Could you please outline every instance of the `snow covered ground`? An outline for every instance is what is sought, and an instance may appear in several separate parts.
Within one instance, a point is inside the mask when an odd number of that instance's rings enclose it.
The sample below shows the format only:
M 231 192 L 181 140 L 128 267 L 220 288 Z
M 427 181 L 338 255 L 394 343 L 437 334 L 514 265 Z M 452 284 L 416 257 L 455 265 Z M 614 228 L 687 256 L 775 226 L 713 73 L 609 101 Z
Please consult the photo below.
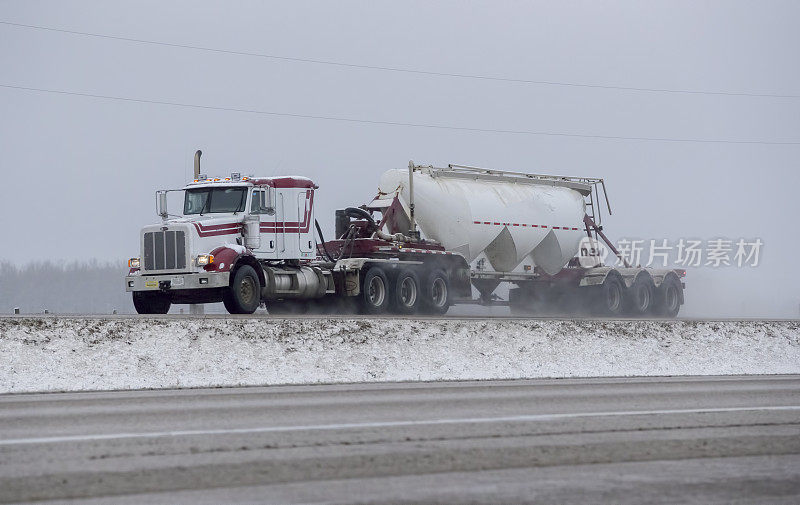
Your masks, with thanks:
M 768 374 L 800 373 L 800 321 L 726 321 L 720 322 L 658 321 L 469 320 L 257 319 L 171 319 L 0 318 L 0 392 L 112 389 L 382 381 L 657 375 Z

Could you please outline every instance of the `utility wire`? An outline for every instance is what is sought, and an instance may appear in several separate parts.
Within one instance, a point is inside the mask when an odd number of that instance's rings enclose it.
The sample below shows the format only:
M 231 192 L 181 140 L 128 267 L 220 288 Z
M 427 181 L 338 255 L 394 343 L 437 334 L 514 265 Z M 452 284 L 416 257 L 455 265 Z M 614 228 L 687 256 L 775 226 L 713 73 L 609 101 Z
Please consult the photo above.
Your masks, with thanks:
M 316 115 L 249 109 L 147 99 L 95 94 L 72 91 L 38 88 L 4 84 L 0 84 L 0 88 L 20 90 L 52 94 L 76 96 L 98 99 L 169 106 L 205 110 L 224 111 L 295 118 L 378 125 L 488 133 L 578 138 L 608 140 L 641 141 L 687 143 L 742 144 L 783 145 L 800 145 L 800 141 L 770 141 L 748 140 L 711 139 L 618 136 L 584 134 L 561 132 L 481 128 L 439 124 L 414 123 Z
M 314 64 L 392 72 L 441 77 L 550 86 L 658 93 L 730 96 L 767 98 L 792 99 L 800 98 L 799 94 L 787 94 L 680 89 L 652 88 L 591 84 L 572 82 L 533 80 L 498 76 L 474 74 L 451 73 L 408 68 L 381 66 L 286 56 L 224 49 L 133 38 L 25 24 L 6 21 L 0 21 L 4 25 L 84 36 L 122 41 L 140 44 L 154 45 L 226 54 Z

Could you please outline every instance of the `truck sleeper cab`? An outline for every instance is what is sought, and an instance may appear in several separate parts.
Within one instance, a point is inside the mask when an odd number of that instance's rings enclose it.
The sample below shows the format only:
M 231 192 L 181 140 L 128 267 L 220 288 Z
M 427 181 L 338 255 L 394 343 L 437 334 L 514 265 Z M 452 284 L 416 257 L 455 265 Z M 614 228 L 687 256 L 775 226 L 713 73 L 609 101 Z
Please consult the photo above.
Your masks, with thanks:
M 132 293 L 135 308 L 140 313 L 166 313 L 172 303 L 206 303 L 223 302 L 232 313 L 253 312 L 261 302 L 261 289 L 268 280 L 259 262 L 308 262 L 316 257 L 313 230 L 314 212 L 313 205 L 315 184 L 303 177 L 250 178 L 233 175 L 227 178 L 198 178 L 180 190 L 184 193 L 182 216 L 168 215 L 166 208 L 166 190 L 157 192 L 157 207 L 163 223 L 144 227 L 140 235 L 140 256 L 129 260 L 130 271 L 126 279 L 126 290 Z M 304 286 L 309 283 L 295 282 L 290 284 Z

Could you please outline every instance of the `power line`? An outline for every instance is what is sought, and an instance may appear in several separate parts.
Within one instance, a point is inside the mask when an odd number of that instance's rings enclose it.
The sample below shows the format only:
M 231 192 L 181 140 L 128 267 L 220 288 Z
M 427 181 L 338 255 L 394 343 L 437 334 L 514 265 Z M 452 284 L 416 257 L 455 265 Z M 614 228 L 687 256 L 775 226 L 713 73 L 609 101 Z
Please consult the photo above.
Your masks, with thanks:
M 85 97 L 96 99 L 110 100 L 206 110 L 223 111 L 307 119 L 378 125 L 487 133 L 579 138 L 606 140 L 642 141 L 688 143 L 741 144 L 784 145 L 800 145 L 800 141 L 769 141 L 747 140 L 648 137 L 638 137 L 584 134 L 561 132 L 481 128 L 436 124 L 414 123 L 304 114 L 207 105 L 117 96 L 94 94 L 81 92 L 0 84 L 2 88 L 53 94 Z
M 431 76 L 524 84 L 580 88 L 586 88 L 625 91 L 658 93 L 729 96 L 790 99 L 800 98 L 799 94 L 787 94 L 679 89 L 653 88 L 607 85 L 557 81 L 534 80 L 488 75 L 453 73 L 407 68 L 371 65 L 260 53 L 224 49 L 133 38 L 25 24 L 6 21 L 0 21 L 4 25 L 84 36 L 151 45 L 155 45 L 225 54 L 322 65 Z

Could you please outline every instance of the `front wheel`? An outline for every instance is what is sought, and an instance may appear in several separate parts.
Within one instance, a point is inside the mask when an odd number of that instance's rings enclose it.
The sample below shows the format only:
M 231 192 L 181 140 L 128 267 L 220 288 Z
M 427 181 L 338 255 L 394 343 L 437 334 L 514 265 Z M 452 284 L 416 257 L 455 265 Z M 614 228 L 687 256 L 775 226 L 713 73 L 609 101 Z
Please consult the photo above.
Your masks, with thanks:
M 260 283 L 257 275 L 254 269 L 248 265 L 242 265 L 236 272 L 230 286 L 223 294 L 223 303 L 230 314 L 253 314 L 260 304 Z
M 132 293 L 133 304 L 138 314 L 166 314 L 169 310 L 171 303 L 170 299 L 168 295 L 159 291 L 136 291 Z

